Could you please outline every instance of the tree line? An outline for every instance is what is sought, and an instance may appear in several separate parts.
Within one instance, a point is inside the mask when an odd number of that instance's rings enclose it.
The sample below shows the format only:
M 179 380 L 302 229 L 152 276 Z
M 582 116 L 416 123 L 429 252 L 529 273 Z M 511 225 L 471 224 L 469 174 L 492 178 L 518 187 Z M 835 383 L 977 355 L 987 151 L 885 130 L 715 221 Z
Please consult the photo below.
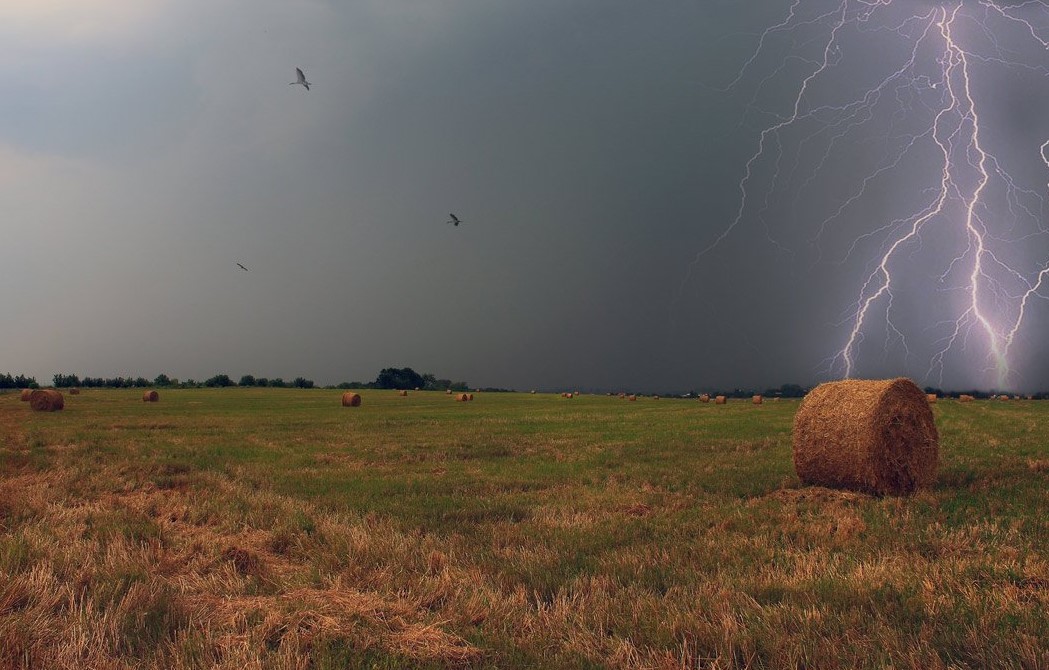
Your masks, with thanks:
M 51 380 L 56 388 L 139 388 L 150 387 L 173 388 L 229 387 L 315 388 L 314 380 L 300 377 L 287 381 L 279 377 L 273 378 L 259 377 L 249 374 L 243 375 L 236 383 L 228 374 L 218 374 L 202 381 L 192 379 L 180 380 L 161 373 L 152 380 L 143 377 L 81 377 L 76 374 L 56 373 Z M 441 379 L 430 373 L 420 374 L 409 367 L 399 368 L 383 368 L 373 382 L 344 382 L 326 388 L 351 389 L 412 389 L 465 391 L 469 388 L 466 382 Z M 24 388 L 37 386 L 35 379 L 20 376 L 0 375 L 0 388 Z

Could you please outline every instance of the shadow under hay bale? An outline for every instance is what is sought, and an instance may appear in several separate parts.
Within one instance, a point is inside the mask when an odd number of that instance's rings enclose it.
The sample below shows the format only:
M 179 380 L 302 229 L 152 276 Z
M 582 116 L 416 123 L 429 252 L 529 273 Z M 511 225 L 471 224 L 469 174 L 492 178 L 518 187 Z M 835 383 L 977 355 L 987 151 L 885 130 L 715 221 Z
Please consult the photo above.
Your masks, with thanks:
M 145 391 L 142 398 L 143 402 L 158 402 L 159 398 L 159 393 L 155 390 Z
M 28 402 L 30 398 L 33 391 L 32 389 L 22 389 L 20 396 L 20 401 Z
M 33 391 L 30 395 L 29 402 L 33 411 L 39 411 L 52 412 L 64 409 L 64 397 L 59 391 L 52 389 L 39 389 Z
M 361 405 L 361 397 L 359 394 L 352 392 L 345 392 L 342 396 L 341 404 L 345 407 L 357 407 Z
M 793 431 L 793 455 L 796 472 L 803 483 L 884 495 L 908 494 L 934 483 L 938 465 L 938 435 L 931 409 L 924 393 L 909 379 L 900 378 L 892 380 L 849 380 L 822 384 L 811 391 L 803 400 L 795 417 Z

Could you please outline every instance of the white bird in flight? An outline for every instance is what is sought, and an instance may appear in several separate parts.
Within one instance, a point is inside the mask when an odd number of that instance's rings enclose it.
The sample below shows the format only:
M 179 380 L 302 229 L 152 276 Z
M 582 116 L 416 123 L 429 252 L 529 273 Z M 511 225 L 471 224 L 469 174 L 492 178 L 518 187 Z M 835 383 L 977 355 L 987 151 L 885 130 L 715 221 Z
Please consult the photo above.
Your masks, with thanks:
M 300 68 L 296 67 L 297 81 L 289 83 L 289 85 L 302 85 L 309 92 L 311 83 L 307 81 L 305 76 L 303 72 Z

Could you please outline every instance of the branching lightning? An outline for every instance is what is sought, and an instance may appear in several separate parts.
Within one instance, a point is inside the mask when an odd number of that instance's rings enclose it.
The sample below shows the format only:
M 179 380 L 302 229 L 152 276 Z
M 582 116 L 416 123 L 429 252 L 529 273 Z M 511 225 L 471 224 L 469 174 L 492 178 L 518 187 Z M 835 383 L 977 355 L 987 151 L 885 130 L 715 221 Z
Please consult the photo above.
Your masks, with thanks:
M 862 375 L 867 360 L 880 354 L 865 343 L 865 334 L 884 333 L 883 358 L 893 346 L 927 379 L 942 382 L 946 365 L 970 369 L 969 379 L 1003 388 L 1018 382 L 1012 357 L 1036 299 L 1049 300 L 1049 233 L 1042 185 L 1049 174 L 1049 141 L 1042 137 L 995 151 L 1002 137 L 1022 138 L 1031 128 L 1003 128 L 994 91 L 1010 73 L 1036 78 L 1049 90 L 1049 0 L 1009 2 L 958 0 L 930 4 L 899 0 L 792 0 L 783 18 L 760 33 L 755 49 L 725 90 L 732 91 L 757 78 L 746 118 L 759 118 L 756 148 L 743 166 L 735 215 L 691 263 L 688 275 L 729 237 L 763 215 L 775 193 L 780 208 L 801 208 L 816 264 L 837 245 L 843 252 L 833 260 L 845 267 L 865 265 L 855 287 L 855 298 L 838 325 L 840 348 L 825 360 L 826 373 L 848 377 Z M 930 322 L 915 327 L 915 318 L 901 319 L 900 299 L 918 283 L 938 297 L 928 311 Z M 777 111 L 758 99 L 782 89 L 784 80 L 794 81 L 789 103 Z M 773 42 L 788 54 L 758 78 L 753 72 L 773 58 Z M 1035 187 L 1012 175 L 1032 173 L 1031 162 L 1044 169 Z M 778 249 L 790 246 L 766 225 L 766 236 Z M 928 362 L 914 361 L 912 344 L 917 341 Z M 814 193 L 825 194 L 823 212 L 810 203 Z M 854 169 L 847 168 L 849 152 L 861 152 Z M 870 207 L 871 202 L 892 202 L 892 206 Z

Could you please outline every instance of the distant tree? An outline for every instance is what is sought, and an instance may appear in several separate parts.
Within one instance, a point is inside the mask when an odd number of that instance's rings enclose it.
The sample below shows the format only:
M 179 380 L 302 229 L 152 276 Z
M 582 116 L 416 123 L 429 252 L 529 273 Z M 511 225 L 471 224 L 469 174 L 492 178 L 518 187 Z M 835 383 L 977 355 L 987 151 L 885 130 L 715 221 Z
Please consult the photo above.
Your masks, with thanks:
M 458 392 L 468 391 L 469 387 L 468 383 L 464 381 L 458 381 L 450 384 L 448 388 L 454 391 L 460 391 Z
M 152 386 L 149 380 L 140 376 L 135 378 L 134 382 L 134 386 L 141 388 Z
M 420 387 L 424 385 L 423 377 L 412 369 L 408 367 L 399 369 L 395 368 L 386 368 L 381 370 L 374 383 L 374 388 L 387 389 L 406 389 Z
M 76 387 L 81 386 L 81 382 L 78 376 L 74 374 L 68 375 L 59 373 L 53 374 L 53 383 L 55 387 L 60 388 Z
M 160 373 L 153 381 L 153 385 L 160 387 L 167 387 L 173 384 L 171 380 L 166 374 Z
M 292 381 L 292 386 L 296 388 L 314 388 L 314 383 L 312 380 L 306 379 L 302 377 L 298 377 Z
M 219 374 L 210 378 L 204 382 L 204 385 L 208 387 L 226 387 L 231 386 L 234 384 L 227 374 Z
M 264 377 L 259 377 L 255 379 L 255 385 L 259 387 L 265 387 L 269 385 L 269 380 Z
M 271 387 L 282 388 L 287 386 L 286 382 L 282 378 L 278 377 L 268 381 L 268 385 Z
M 253 375 L 247 374 L 249 375 L 243 375 L 238 382 L 238 386 L 245 387 L 250 387 L 256 385 L 256 380 Z

